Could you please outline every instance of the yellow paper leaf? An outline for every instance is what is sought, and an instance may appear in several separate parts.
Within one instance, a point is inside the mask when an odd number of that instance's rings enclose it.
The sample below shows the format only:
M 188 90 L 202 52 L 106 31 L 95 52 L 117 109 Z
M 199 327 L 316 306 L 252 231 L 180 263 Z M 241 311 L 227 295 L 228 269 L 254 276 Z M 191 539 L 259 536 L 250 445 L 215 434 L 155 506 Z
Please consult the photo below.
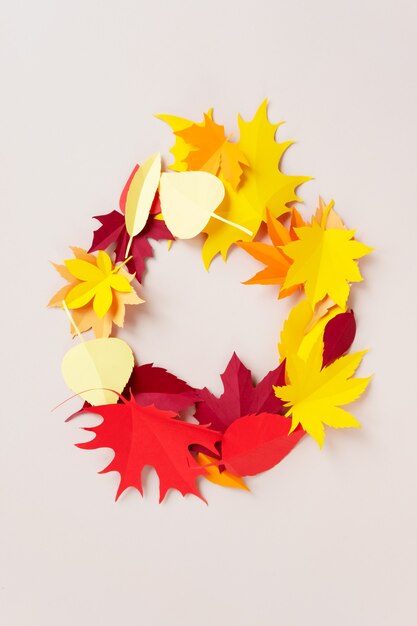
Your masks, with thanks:
M 319 338 L 322 338 L 326 324 L 334 317 L 345 310 L 337 306 L 328 298 L 314 310 L 305 298 L 292 308 L 288 317 L 284 323 L 280 336 L 280 342 L 278 346 L 281 361 L 293 354 L 298 354 L 301 358 L 306 359 Z
M 91 328 L 97 338 L 106 337 L 110 335 L 113 323 L 120 327 L 123 327 L 125 315 L 125 305 L 143 304 L 144 300 L 140 299 L 132 287 L 129 293 L 113 290 L 113 300 L 111 306 L 105 315 L 100 319 L 94 311 L 92 301 L 80 308 L 73 310 L 72 316 L 76 325 L 81 332 L 87 331 Z M 69 284 L 60 289 L 49 301 L 48 306 L 62 308 L 62 302 L 66 297 L 72 288 L 81 282 L 72 275 L 65 265 L 52 264 L 58 272 Z M 97 258 L 92 254 L 80 248 L 73 247 L 72 250 L 76 258 L 96 264 Z M 122 276 L 130 283 L 133 279 L 135 275 L 128 273 L 123 266 L 118 272 Z M 76 335 L 75 328 L 71 325 L 71 334 Z
M 162 215 L 169 230 L 176 237 L 182 239 L 189 239 L 199 234 L 207 223 L 214 211 L 222 201 L 224 196 L 224 186 L 218 178 L 209 172 L 194 172 L 170 173 L 163 173 L 160 182 L 160 198 Z
M 62 361 L 62 373 L 67 386 L 74 392 L 93 405 L 113 404 L 117 403 L 119 398 L 113 391 L 121 394 L 131 375 L 134 363 L 133 353 L 127 343 L 117 338 L 100 338 L 80 343 L 69 350 Z
M 361 395 L 368 385 L 370 378 L 352 378 L 366 351 L 356 353 L 343 356 L 322 369 L 323 341 L 320 337 L 305 360 L 296 354 L 288 355 L 286 362 L 286 375 L 289 382 L 286 386 L 275 386 L 274 390 L 278 398 L 284 401 L 287 409 L 286 415 L 292 418 L 291 432 L 300 424 L 317 442 L 322 447 L 324 440 L 324 425 L 336 428 L 360 427 L 359 422 L 348 412 L 340 407 L 354 401 Z
M 132 288 L 127 278 L 117 273 L 121 266 L 113 266 L 110 258 L 107 253 L 103 251 L 99 251 L 95 262 L 88 261 L 78 258 L 65 261 L 66 267 L 73 277 L 81 282 L 72 287 L 66 296 L 65 301 L 67 305 L 70 309 L 77 309 L 83 307 L 91 301 L 93 301 L 93 307 L 95 312 L 99 318 L 103 318 L 111 307 L 113 300 L 113 293 L 116 291 L 126 293 L 132 292 Z
M 254 236 L 243 236 L 227 226 L 219 225 L 212 219 L 204 230 L 208 236 L 203 248 L 203 261 L 207 268 L 218 252 L 226 259 L 228 250 L 232 244 L 239 240 L 247 241 L 252 240 L 260 228 L 262 221 L 266 221 L 266 209 L 270 209 L 272 216 L 277 217 L 289 211 L 289 203 L 300 200 L 296 193 L 296 188 L 309 179 L 308 177 L 287 175 L 280 171 L 279 166 L 284 153 L 293 142 L 289 141 L 281 143 L 275 142 L 275 134 L 281 124 L 270 124 L 267 115 L 267 101 L 265 100 L 258 109 L 253 120 L 246 122 L 239 116 L 238 121 L 240 132 L 239 147 L 248 160 L 249 166 L 238 189 L 234 190 L 230 184 L 225 182 L 226 196 L 217 213 L 229 220 L 241 224 L 253 232 Z
M 146 225 L 159 183 L 161 171 L 161 155 L 158 153 L 146 160 L 136 172 L 133 177 L 128 190 L 126 199 L 125 216 L 126 229 L 131 238 L 140 233 Z M 128 255 L 128 249 L 125 254 Z
M 250 491 L 243 479 L 239 476 L 233 474 L 226 470 L 220 472 L 218 465 L 218 460 L 208 455 L 202 453 L 198 453 L 197 458 L 197 462 L 206 469 L 207 473 L 204 477 L 211 482 L 224 487 L 236 488 Z
M 283 287 L 287 288 L 304 283 L 306 295 L 312 307 L 328 296 L 343 309 L 346 305 L 350 288 L 349 283 L 363 281 L 356 260 L 371 252 L 371 248 L 353 239 L 355 231 L 335 228 L 327 229 L 313 219 L 312 225 L 294 229 L 299 239 L 284 246 L 283 251 L 293 262 L 287 273 Z

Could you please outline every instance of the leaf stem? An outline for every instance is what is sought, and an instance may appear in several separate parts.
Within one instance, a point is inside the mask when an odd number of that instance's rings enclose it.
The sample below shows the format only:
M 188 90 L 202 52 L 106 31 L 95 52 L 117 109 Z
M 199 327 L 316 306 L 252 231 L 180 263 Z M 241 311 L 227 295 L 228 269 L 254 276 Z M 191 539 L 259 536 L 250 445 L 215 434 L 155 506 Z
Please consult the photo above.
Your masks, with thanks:
M 66 300 L 62 300 L 62 305 L 65 311 L 65 312 L 69 319 L 71 324 L 79 338 L 84 343 L 84 339 L 69 310 L 65 301 Z
M 237 229 L 242 231 L 251 236 L 253 235 L 253 232 L 248 229 L 245 227 L 230 221 L 220 216 L 215 213 L 212 213 L 211 216 L 212 217 L 224 223 Z
M 114 267 L 114 268 L 112 271 L 112 273 L 116 273 L 117 272 L 130 261 L 133 257 L 132 255 L 128 257 L 119 265 Z
M 131 235 L 128 242 L 125 253 L 125 257 L 127 258 L 129 254 L 133 239 L 133 235 Z

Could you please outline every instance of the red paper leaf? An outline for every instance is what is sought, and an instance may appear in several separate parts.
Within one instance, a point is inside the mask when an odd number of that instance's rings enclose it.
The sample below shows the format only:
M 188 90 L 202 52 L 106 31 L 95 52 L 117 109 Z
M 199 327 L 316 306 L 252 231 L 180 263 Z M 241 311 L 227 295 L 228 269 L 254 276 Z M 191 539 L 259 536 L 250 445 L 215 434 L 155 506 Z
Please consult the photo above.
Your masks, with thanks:
M 291 420 L 280 415 L 268 413 L 262 413 L 255 415 L 248 415 L 236 420 L 228 427 L 223 436 L 222 445 L 222 465 L 232 473 L 242 476 L 254 475 L 267 470 L 279 463 L 295 446 L 305 433 L 299 425 L 290 435 Z
M 141 282 L 145 267 L 145 259 L 153 256 L 153 251 L 148 239 L 161 240 L 174 240 L 173 236 L 168 229 L 163 221 L 156 219 L 151 215 L 141 233 L 133 238 L 130 253 L 133 257 L 127 264 L 128 271 L 136 274 L 137 281 Z M 101 223 L 101 227 L 94 231 L 93 242 L 88 252 L 94 252 L 98 250 L 105 249 L 112 243 L 116 242 L 116 262 L 123 262 L 125 259 L 126 248 L 129 240 L 129 236 L 126 230 L 124 216 L 117 211 L 113 211 L 107 214 L 94 217 Z
M 154 467 L 159 477 L 161 503 L 170 488 L 176 489 L 184 495 L 190 493 L 204 500 L 196 484 L 197 477 L 205 474 L 206 470 L 198 464 L 189 449 L 191 445 L 198 444 L 216 453 L 215 443 L 221 438 L 221 434 L 203 426 L 192 424 L 176 419 L 176 413 L 171 411 L 163 411 L 153 406 L 142 407 L 132 397 L 129 401 L 123 398 L 122 403 L 84 408 L 79 413 L 93 413 L 102 417 L 103 421 L 97 426 L 83 429 L 95 433 L 95 438 L 87 442 L 78 444 L 79 448 L 91 450 L 101 448 L 111 448 L 114 452 L 114 458 L 101 473 L 115 471 L 120 474 L 120 481 L 115 500 L 129 487 L 136 487 L 143 496 L 143 489 L 141 477 L 143 468 L 148 465 Z
M 133 169 L 122 191 L 119 201 L 119 206 L 122 213 L 124 214 L 126 205 L 127 195 L 133 178 L 140 166 L 136 164 Z M 159 193 L 157 191 L 149 214 L 157 214 L 161 212 L 161 209 L 159 197 Z
M 327 323 L 324 332 L 323 339 L 324 343 L 323 360 L 322 366 L 324 367 L 330 364 L 345 354 L 351 346 L 355 337 L 356 331 L 356 324 L 353 310 L 337 315 Z
M 198 394 L 197 390 L 191 387 L 185 382 L 167 371 L 166 369 L 153 366 L 153 364 L 147 364 L 140 366 L 135 366 L 133 370 L 132 375 L 127 387 L 131 392 L 138 404 L 145 406 L 153 404 L 156 408 L 178 412 L 183 410 L 194 404 L 198 398 Z
M 218 398 L 211 393 L 207 388 L 200 390 L 195 416 L 200 424 L 209 424 L 214 428 L 222 432 L 237 419 L 244 415 L 263 412 L 274 413 L 281 413 L 283 408 L 283 402 L 275 396 L 272 385 L 285 385 L 285 364 L 281 363 L 279 367 L 271 371 L 254 387 L 251 372 L 243 364 L 234 352 L 225 371 L 221 376 L 225 392 Z

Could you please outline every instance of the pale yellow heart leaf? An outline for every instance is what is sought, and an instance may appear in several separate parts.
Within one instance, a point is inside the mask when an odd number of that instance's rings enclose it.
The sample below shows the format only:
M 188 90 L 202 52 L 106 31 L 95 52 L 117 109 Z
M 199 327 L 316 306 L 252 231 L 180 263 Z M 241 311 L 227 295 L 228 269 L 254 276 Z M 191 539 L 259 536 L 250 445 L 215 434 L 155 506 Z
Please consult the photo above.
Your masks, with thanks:
M 171 233 L 176 237 L 182 239 L 192 238 L 199 234 L 207 224 L 214 211 L 220 204 L 224 197 L 224 184 L 213 174 L 201 171 L 192 171 L 177 173 L 162 173 L 159 189 L 162 213 L 166 224 Z
M 100 338 L 80 343 L 69 350 L 64 357 L 62 363 L 62 372 L 65 382 L 70 389 L 94 406 L 117 403 L 119 398 L 113 391 L 121 393 L 129 380 L 134 364 L 133 352 L 127 343 L 117 338 Z

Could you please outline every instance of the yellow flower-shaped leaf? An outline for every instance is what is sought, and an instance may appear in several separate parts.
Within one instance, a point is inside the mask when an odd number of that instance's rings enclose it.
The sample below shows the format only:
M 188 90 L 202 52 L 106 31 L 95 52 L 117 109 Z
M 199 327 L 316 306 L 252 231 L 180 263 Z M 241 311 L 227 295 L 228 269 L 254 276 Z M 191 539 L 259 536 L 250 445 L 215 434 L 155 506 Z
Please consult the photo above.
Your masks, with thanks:
M 73 259 L 65 261 L 65 265 L 71 275 L 81 282 L 72 288 L 65 297 L 65 301 L 69 309 L 78 309 L 93 301 L 93 307 L 95 312 L 99 318 L 103 318 L 105 314 L 109 311 L 113 301 L 113 292 L 116 291 L 126 293 L 132 292 L 132 288 L 127 278 L 117 273 L 121 266 L 113 266 L 112 262 L 108 254 L 103 251 L 99 251 L 95 263 L 81 259 Z
M 113 275 L 112 284 L 117 284 L 114 279 L 123 278 L 122 287 L 127 289 L 125 281 L 131 286 L 129 291 L 118 291 L 112 288 L 112 303 L 105 315 L 100 319 L 93 308 L 94 298 L 81 307 L 73 310 L 72 317 L 78 329 L 83 333 L 91 328 L 97 338 L 106 337 L 110 335 L 113 323 L 120 327 L 124 326 L 125 306 L 143 303 L 130 284 L 135 276 L 128 273 L 124 267 L 119 266 L 117 273 Z M 69 283 L 57 291 L 51 299 L 47 306 L 62 308 L 62 303 L 65 299 L 68 307 L 67 298 L 68 294 L 76 287 L 83 284 L 83 281 L 72 274 L 66 265 L 53 264 L 57 272 Z M 76 260 L 84 261 L 89 266 L 97 266 L 104 274 L 113 269 L 113 265 L 108 255 L 95 256 L 80 248 L 73 247 L 72 250 Z M 81 272 L 85 271 L 90 272 L 95 270 L 81 264 Z M 75 329 L 71 324 L 71 332 L 75 335 Z M 75 271 L 79 271 L 80 267 L 77 263 Z

